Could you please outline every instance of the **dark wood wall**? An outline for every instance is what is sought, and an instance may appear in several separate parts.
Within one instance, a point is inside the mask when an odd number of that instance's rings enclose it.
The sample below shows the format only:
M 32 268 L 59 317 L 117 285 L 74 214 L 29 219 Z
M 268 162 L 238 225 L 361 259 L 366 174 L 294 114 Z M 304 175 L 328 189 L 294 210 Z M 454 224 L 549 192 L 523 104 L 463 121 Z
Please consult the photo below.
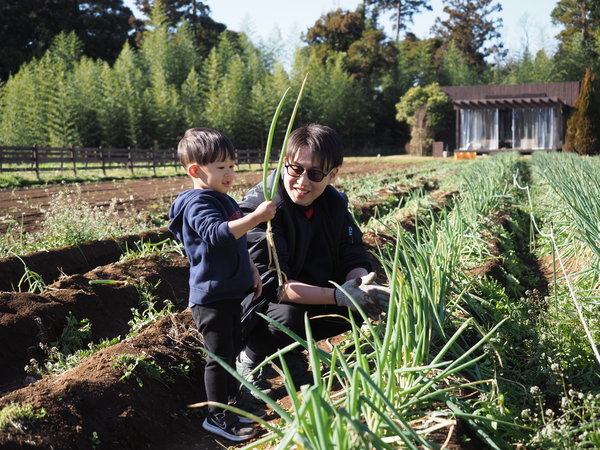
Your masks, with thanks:
M 565 104 L 569 106 L 574 106 L 579 93 L 579 82 L 561 82 L 559 83 L 540 83 L 509 85 L 485 85 L 463 86 L 444 86 L 440 89 L 447 94 L 452 100 L 465 100 L 507 98 L 557 97 Z

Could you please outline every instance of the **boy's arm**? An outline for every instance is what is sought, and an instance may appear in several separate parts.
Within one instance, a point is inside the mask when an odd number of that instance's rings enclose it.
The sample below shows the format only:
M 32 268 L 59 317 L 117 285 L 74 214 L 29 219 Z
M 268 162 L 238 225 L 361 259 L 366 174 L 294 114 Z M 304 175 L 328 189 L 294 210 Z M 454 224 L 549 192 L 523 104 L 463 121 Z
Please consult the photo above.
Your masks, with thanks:
M 261 223 L 272 219 L 275 215 L 276 209 L 276 205 L 274 201 L 265 201 L 258 206 L 255 210 L 239 219 L 233 220 L 228 222 L 229 232 L 237 239 L 238 239 Z

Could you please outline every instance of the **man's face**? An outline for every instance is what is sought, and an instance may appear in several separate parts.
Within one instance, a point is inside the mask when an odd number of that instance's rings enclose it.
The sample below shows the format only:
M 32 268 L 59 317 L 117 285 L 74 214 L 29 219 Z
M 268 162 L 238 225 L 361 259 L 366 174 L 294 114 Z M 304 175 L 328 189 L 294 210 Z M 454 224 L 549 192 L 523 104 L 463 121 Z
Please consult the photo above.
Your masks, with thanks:
M 229 158 L 224 161 L 219 161 L 210 163 L 206 165 L 201 165 L 193 164 L 188 167 L 188 173 L 192 176 L 195 189 L 210 189 L 222 193 L 227 193 L 231 187 L 235 176 L 235 161 Z
M 299 149 L 295 156 L 290 160 L 286 160 L 286 165 L 292 165 L 296 168 L 283 169 L 284 176 L 283 181 L 286 190 L 289 196 L 294 203 L 301 206 L 309 206 L 322 194 L 329 183 L 333 182 L 338 172 L 339 168 L 335 168 L 325 175 L 321 181 L 317 182 L 310 179 L 308 175 L 307 170 L 323 172 L 319 161 L 308 148 L 303 147 Z M 301 171 L 300 175 L 296 174 Z

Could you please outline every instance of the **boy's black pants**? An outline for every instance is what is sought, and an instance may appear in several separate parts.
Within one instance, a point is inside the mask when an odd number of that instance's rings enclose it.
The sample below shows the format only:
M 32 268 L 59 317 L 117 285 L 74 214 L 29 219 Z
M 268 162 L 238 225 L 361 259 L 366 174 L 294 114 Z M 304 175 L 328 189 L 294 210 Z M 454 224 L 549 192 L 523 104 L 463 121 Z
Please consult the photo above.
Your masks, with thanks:
M 202 334 L 205 348 L 235 368 L 235 360 L 240 349 L 241 343 L 240 327 L 241 313 L 240 300 L 225 300 L 203 305 L 195 305 L 191 307 L 192 314 L 198 330 Z M 207 400 L 227 404 L 229 398 L 236 396 L 239 388 L 239 382 L 230 374 L 215 360 L 207 355 L 204 378 Z M 217 412 L 220 408 L 209 406 L 209 412 Z

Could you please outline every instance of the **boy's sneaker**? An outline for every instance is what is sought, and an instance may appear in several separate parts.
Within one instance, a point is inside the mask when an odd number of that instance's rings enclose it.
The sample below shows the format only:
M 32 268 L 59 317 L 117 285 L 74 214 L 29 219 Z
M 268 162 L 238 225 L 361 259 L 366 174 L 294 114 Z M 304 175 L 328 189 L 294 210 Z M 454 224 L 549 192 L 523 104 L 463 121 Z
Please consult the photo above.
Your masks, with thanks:
M 201 426 L 207 431 L 232 441 L 240 442 L 245 441 L 251 438 L 256 434 L 256 430 L 248 424 L 243 423 L 239 420 L 237 415 L 229 413 L 228 411 L 223 411 L 216 413 L 212 413 L 208 412 L 207 416 Z
M 242 350 L 236 359 L 236 370 L 242 377 L 248 381 L 257 389 L 266 395 L 271 395 L 272 391 L 272 386 L 265 377 L 262 369 L 252 374 L 250 373 L 261 363 L 253 360 Z M 243 385 L 241 390 L 248 391 L 248 389 Z

